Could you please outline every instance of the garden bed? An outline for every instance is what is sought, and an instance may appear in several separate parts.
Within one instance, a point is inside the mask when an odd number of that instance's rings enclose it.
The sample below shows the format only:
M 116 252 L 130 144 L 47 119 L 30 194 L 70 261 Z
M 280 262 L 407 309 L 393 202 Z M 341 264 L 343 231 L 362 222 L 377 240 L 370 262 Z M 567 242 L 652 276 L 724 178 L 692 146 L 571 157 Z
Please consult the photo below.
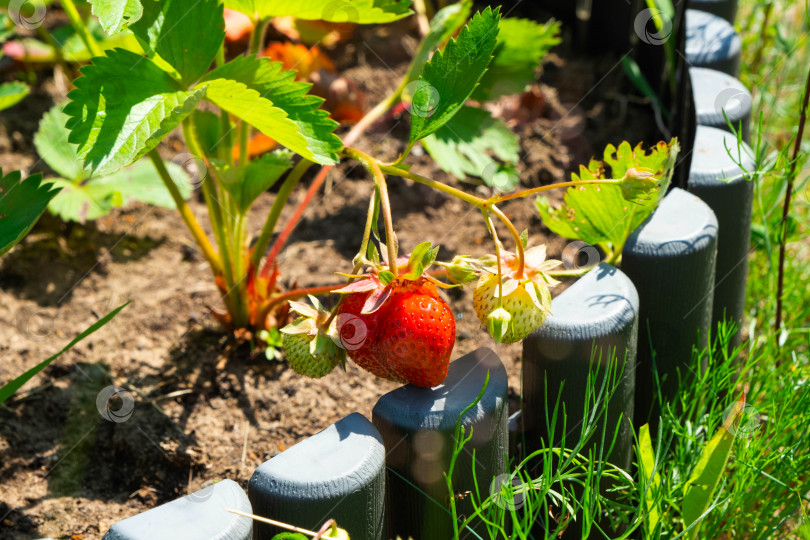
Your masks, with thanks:
M 0 408 L 0 475 L 3 479 L 0 519 L 4 537 L 100 537 L 114 522 L 227 477 L 245 486 L 256 466 L 355 410 L 368 417 L 378 397 L 398 385 L 373 377 L 351 363 L 321 380 L 305 379 L 281 364 L 228 341 L 206 309 L 220 300 L 205 260 L 192 248 L 177 212 L 135 204 L 87 225 L 67 225 L 47 214 L 19 247 L 0 262 L 0 357 L 0 380 L 8 380 L 49 355 L 98 318 L 126 300 L 134 301 L 114 321 L 55 363 Z M 609 143 L 654 141 L 651 116 L 645 105 L 627 97 L 624 75 L 612 58 L 585 60 L 564 44 L 547 57 L 534 100 L 539 116 L 517 128 L 523 151 L 518 167 L 524 187 L 559 181 Z M 282 256 L 283 283 L 300 286 L 338 282 L 336 271 L 349 271 L 361 235 L 371 183 L 363 167 L 342 163 L 332 174 L 328 198 L 312 205 Z M 404 179 L 391 179 L 390 186 L 393 213 L 403 253 L 425 240 L 440 245 L 444 261 L 456 254 L 481 255 L 492 250 L 480 214 L 455 199 Z M 343 74 L 364 90 L 367 109 L 388 93 L 403 73 L 415 42 L 412 20 L 380 28 L 360 28 L 349 44 L 331 52 Z M 1 114 L 0 167 L 44 170 L 30 142 L 39 118 L 66 90 L 45 77 L 29 99 Z M 450 306 L 457 315 L 457 336 L 453 359 L 493 342 L 472 311 L 471 290 L 450 290 Z M 381 122 L 354 145 L 394 160 L 407 140 L 408 112 Z M 549 253 L 558 259 L 566 242 L 543 229 L 532 198 L 503 203 L 502 208 L 519 229 L 528 228 L 534 243 L 549 240 Z M 97 415 L 95 401 L 98 389 L 112 383 L 131 389 L 136 398 L 134 414 L 123 423 L 107 422 Z M 506 365 L 512 397 L 520 392 L 520 344 L 496 347 Z M 426 158 L 414 158 L 414 172 L 455 183 Z M 274 196 L 267 192 L 254 207 L 257 216 L 267 215 Z M 177 137 L 160 149 L 165 159 L 184 151 Z M 206 207 L 197 199 L 190 206 L 199 215 Z M 304 198 L 301 188 L 292 197 L 293 203 Z M 283 219 L 295 208 L 288 204 Z

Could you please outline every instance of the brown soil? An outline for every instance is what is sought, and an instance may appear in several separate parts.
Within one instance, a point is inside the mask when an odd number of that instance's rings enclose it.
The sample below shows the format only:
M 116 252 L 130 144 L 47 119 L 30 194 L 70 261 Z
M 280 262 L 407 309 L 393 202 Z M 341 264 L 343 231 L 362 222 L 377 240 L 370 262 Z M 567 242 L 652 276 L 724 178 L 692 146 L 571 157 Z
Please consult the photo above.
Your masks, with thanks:
M 100 538 L 112 523 L 227 477 L 245 486 L 255 466 L 355 410 L 369 417 L 376 399 L 396 385 L 373 377 L 352 364 L 320 380 L 304 379 L 279 362 L 270 362 L 227 340 L 208 313 L 208 306 L 218 306 L 219 297 L 206 264 L 195 249 L 176 211 L 134 204 L 88 225 L 67 225 L 47 214 L 23 243 L 0 261 L 0 382 L 7 381 L 57 351 L 75 335 L 125 300 L 132 303 L 112 322 L 51 365 L 0 408 L 0 538 Z M 522 182 L 527 186 L 559 181 L 608 142 L 639 141 L 649 132 L 649 114 L 620 95 L 624 79 L 611 60 L 583 60 L 564 48 L 549 57 L 536 87 L 545 102 L 540 117 L 518 128 L 523 143 Z M 337 282 L 336 271 L 348 271 L 361 235 L 371 185 L 362 167 L 344 163 L 333 173 L 326 194 L 311 205 L 283 255 L 284 284 L 302 286 Z M 449 260 L 455 254 L 479 255 L 492 250 L 480 215 L 459 201 L 407 181 L 393 179 L 389 182 L 395 221 L 403 253 L 424 240 L 441 245 L 440 259 Z M 344 48 L 337 65 L 364 91 L 369 105 L 393 88 L 415 43 L 409 23 L 386 29 L 366 29 Z M 43 81 L 30 98 L 0 115 L 0 167 L 48 171 L 36 159 L 31 139 L 39 118 L 60 94 L 59 86 L 43 71 Z M 454 358 L 483 346 L 495 347 L 507 367 L 512 396 L 519 395 L 520 345 L 495 346 L 472 312 L 471 291 L 454 289 L 446 295 L 459 320 Z M 357 146 L 383 158 L 395 158 L 407 137 L 407 115 L 378 124 Z M 131 418 L 119 423 L 104 420 L 95 409 L 98 391 L 111 384 L 127 387 L 136 400 Z M 534 243 L 549 242 L 551 255 L 559 257 L 564 241 L 547 237 L 530 198 L 505 204 L 503 209 L 520 229 L 528 228 Z M 452 183 L 459 183 L 433 167 L 428 158 L 415 151 L 414 171 Z M 252 227 L 255 235 L 275 196 L 268 192 L 257 203 Z M 182 151 L 176 140 L 161 149 L 166 156 Z M 191 206 L 199 217 L 205 216 L 205 206 L 195 199 Z M 303 198 L 302 188 L 292 196 L 293 204 Z

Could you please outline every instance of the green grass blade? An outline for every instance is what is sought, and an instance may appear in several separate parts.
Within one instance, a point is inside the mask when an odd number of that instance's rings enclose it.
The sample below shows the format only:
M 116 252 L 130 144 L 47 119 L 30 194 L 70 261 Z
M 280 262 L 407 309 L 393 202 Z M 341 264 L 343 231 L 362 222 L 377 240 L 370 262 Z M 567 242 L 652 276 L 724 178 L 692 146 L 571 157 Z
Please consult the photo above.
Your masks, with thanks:
M 55 354 L 3 386 L 0 390 L 0 403 L 4 402 L 29 380 L 49 365 L 55 360 L 82 340 L 90 335 L 105 325 L 117 315 L 126 306 L 131 302 L 126 302 L 96 322 L 80 334 L 61 350 Z

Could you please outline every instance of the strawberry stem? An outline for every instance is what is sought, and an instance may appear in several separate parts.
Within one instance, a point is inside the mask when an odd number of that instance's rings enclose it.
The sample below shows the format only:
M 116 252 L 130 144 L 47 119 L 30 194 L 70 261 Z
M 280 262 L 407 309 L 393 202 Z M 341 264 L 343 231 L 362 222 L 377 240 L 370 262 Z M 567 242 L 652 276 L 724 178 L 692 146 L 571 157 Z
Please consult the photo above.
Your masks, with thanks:
M 488 210 L 497 216 L 505 225 L 514 239 L 516 246 L 516 251 L 518 258 L 518 270 L 517 277 L 522 278 L 524 269 L 524 250 L 519 233 L 512 223 L 494 204 L 498 198 L 485 200 L 442 183 L 394 166 L 380 166 L 381 170 L 390 174 L 406 178 L 438 190 L 460 199 L 474 206 L 482 211 Z M 555 187 L 562 184 L 554 184 Z M 345 149 L 344 153 L 348 150 L 352 149 Z M 548 188 L 548 186 L 543 186 L 543 188 Z
M 222 275 L 223 271 L 221 260 L 214 250 L 212 245 L 194 216 L 193 212 L 180 193 L 177 187 L 168 172 L 162 160 L 156 150 L 152 150 L 148 154 L 161 178 L 166 186 L 176 205 L 187 227 L 209 263 L 215 276 Z
M 496 253 L 498 284 L 498 307 L 502 307 L 502 288 L 503 284 L 502 273 L 501 251 L 502 245 L 498 237 L 497 233 L 489 215 L 489 211 L 486 209 L 482 211 L 485 223 L 494 240 Z
M 378 192 L 374 189 L 370 202 L 364 232 L 363 239 L 352 274 L 353 276 L 359 274 L 363 266 L 363 261 L 367 253 L 369 241 L 374 219 L 374 211 Z M 341 305 L 344 301 L 347 295 L 341 295 L 337 303 L 324 323 L 321 327 L 328 330 L 329 326 L 336 315 Z M 347 283 L 349 284 L 355 281 L 356 277 L 349 277 Z
M 336 285 L 321 286 L 296 289 L 274 296 L 259 307 L 258 311 L 258 321 L 263 321 L 275 307 L 282 303 L 304 297 L 308 295 L 317 295 L 328 294 L 344 286 L 343 284 L 334 284 Z
M 359 150 L 347 147 L 343 149 L 344 154 L 361 162 L 366 169 L 372 174 L 380 194 L 380 200 L 385 224 L 386 240 L 386 245 L 388 252 L 388 256 L 389 270 L 393 273 L 395 278 L 398 276 L 397 262 L 397 241 L 393 227 L 390 204 L 385 177 L 377 160 Z
M 541 192 L 564 188 L 573 187 L 581 185 L 602 184 L 618 184 L 623 181 L 620 179 L 593 179 L 591 180 L 583 180 L 558 183 L 528 189 L 512 193 L 508 195 L 494 196 L 487 201 L 489 204 L 497 204 L 506 201 L 518 198 L 524 198 Z
M 523 243 L 517 230 L 514 225 L 502 211 L 492 204 L 490 211 L 498 217 L 502 221 L 509 231 L 516 245 L 516 251 L 518 259 L 518 268 L 516 274 L 516 279 L 522 279 L 525 265 L 525 255 Z M 500 256 L 499 258 L 499 266 L 500 264 Z

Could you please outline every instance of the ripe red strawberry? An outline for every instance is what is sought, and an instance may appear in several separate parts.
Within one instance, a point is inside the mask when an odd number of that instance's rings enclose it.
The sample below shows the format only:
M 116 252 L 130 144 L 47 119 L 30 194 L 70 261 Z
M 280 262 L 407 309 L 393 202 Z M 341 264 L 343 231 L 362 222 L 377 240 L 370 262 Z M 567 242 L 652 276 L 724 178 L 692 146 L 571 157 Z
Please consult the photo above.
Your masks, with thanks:
M 401 275 L 386 285 L 380 281 L 380 274 L 373 274 L 338 291 L 348 293 L 338 312 L 337 333 L 350 358 L 357 364 L 378 377 L 423 387 L 436 386 L 445 380 L 455 339 L 455 322 L 452 311 L 439 296 L 432 278 L 422 277 L 421 273 L 435 255 L 427 254 L 423 260 L 418 248 Z M 414 264 L 416 258 L 427 264 Z M 407 269 L 415 267 L 419 269 L 414 272 Z

